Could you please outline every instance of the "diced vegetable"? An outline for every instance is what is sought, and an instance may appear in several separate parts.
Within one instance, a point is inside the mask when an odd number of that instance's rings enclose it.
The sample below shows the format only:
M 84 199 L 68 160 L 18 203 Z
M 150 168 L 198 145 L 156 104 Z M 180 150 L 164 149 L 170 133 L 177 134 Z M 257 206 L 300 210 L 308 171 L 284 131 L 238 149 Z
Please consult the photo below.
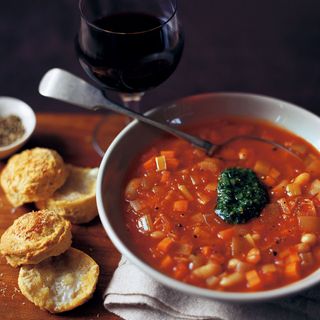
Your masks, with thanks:
M 200 204 L 205 205 L 212 199 L 209 196 L 202 192 L 197 192 L 197 200 Z
M 163 183 L 167 182 L 168 180 L 169 182 L 170 175 L 171 175 L 169 171 L 162 171 L 162 173 L 160 181 Z
M 268 175 L 263 179 L 263 181 L 267 186 L 271 187 L 275 186 L 277 182 L 276 181 L 275 179 Z
M 231 254 L 233 257 L 237 257 L 241 255 L 243 252 L 244 240 L 243 238 L 238 236 L 233 236 L 231 242 Z
M 125 189 L 125 195 L 128 200 L 132 200 L 136 198 L 137 196 L 137 191 L 140 186 L 141 180 L 140 178 L 135 178 L 131 180 L 130 180 Z
M 280 207 L 284 214 L 285 214 L 289 215 L 291 211 L 288 205 L 288 201 L 284 198 L 280 198 L 282 199 L 278 199 L 277 202 L 280 206 Z
M 145 162 L 143 164 L 144 169 L 148 171 L 153 170 L 157 169 L 156 168 L 156 166 L 155 157 L 153 157 L 151 158 Z
M 280 182 L 280 183 L 273 187 L 272 192 L 275 196 L 280 196 L 284 194 L 286 190 L 286 187 L 288 183 L 288 180 L 285 179 Z
M 217 187 L 217 183 L 210 183 L 206 185 L 205 190 L 209 192 L 216 191 Z
M 256 288 L 262 285 L 262 283 L 261 279 L 256 270 L 251 270 L 245 273 L 245 274 L 247 282 L 247 287 L 253 289 L 251 288 Z
M 312 216 L 299 216 L 298 219 L 299 226 L 302 231 L 305 232 L 320 232 L 320 217 Z
M 206 158 L 206 159 L 198 163 L 198 168 L 199 166 L 200 170 L 207 170 L 213 173 L 216 173 L 219 167 L 218 166 L 218 161 L 213 158 Z
M 190 201 L 191 201 L 195 198 L 193 196 L 185 185 L 178 185 L 178 188 L 186 199 Z
M 307 252 L 303 253 L 300 253 L 299 255 L 301 262 L 301 266 L 304 267 L 309 267 L 313 265 L 314 264 L 314 260 L 313 256 L 311 252 Z
M 217 236 L 221 239 L 225 240 L 226 241 L 230 241 L 235 234 L 235 229 L 234 227 L 230 227 L 232 228 L 225 229 L 218 232 Z
M 315 206 L 313 201 L 309 199 L 300 199 L 298 204 L 295 210 L 297 215 L 300 216 L 316 216 L 317 214 Z
M 163 269 L 167 269 L 173 266 L 174 265 L 174 261 L 171 256 L 167 255 L 162 259 L 162 260 L 160 264 L 160 268 Z
M 291 183 L 286 186 L 286 191 L 289 196 L 296 196 L 301 195 L 302 191 L 301 193 L 301 185 L 297 183 Z
M 138 212 L 143 209 L 147 207 L 146 206 L 145 202 L 144 202 L 140 200 L 132 200 L 134 201 L 130 201 L 130 205 L 133 209 L 134 211 Z
M 299 263 L 297 262 L 293 262 L 285 266 L 285 268 L 284 273 L 286 277 L 296 280 L 298 280 L 300 277 Z
M 173 268 L 174 273 L 174 277 L 177 279 L 181 279 L 185 277 L 188 273 L 189 271 L 187 265 L 184 263 L 178 263 L 174 269 Z
M 175 253 L 179 255 L 184 255 L 189 256 L 191 254 L 192 250 L 192 245 L 184 243 L 175 243 L 174 248 Z
M 300 174 L 294 179 L 294 183 L 301 184 L 299 185 L 304 185 L 308 183 L 310 179 L 310 174 L 306 172 L 304 172 Z
M 155 158 L 156 166 L 157 167 L 157 171 L 162 171 L 167 169 L 166 158 L 163 156 L 159 156 Z
M 273 168 L 271 168 L 269 172 L 269 176 L 270 176 L 275 179 L 277 179 L 280 175 L 281 174 L 277 169 Z
M 153 231 L 150 235 L 152 238 L 157 239 L 161 239 L 165 237 L 165 236 L 164 232 L 160 231 Z
M 319 174 L 320 172 L 320 160 L 318 159 L 313 160 L 307 167 L 306 170 L 312 174 Z
M 265 264 L 267 265 L 263 265 L 261 268 L 261 271 L 264 273 L 270 273 L 277 272 L 277 269 L 275 265 L 273 264 Z
M 319 179 L 315 179 L 311 184 L 310 187 L 309 192 L 311 195 L 315 195 L 319 193 L 320 193 L 320 181 Z
M 163 239 L 159 242 L 157 246 L 157 250 L 163 253 L 167 253 L 174 242 L 175 241 L 171 238 L 167 237 Z
M 255 242 L 251 234 L 246 234 L 245 236 L 244 234 L 244 239 L 246 239 L 248 243 L 251 247 L 256 247 L 256 246 Z
M 145 214 L 147 215 L 144 215 L 138 219 L 138 228 L 143 231 L 145 232 L 149 232 L 152 231 L 153 227 L 152 219 L 151 218 L 149 214 Z
M 166 161 L 167 168 L 172 170 L 176 170 L 178 168 L 179 164 L 179 160 L 178 160 L 175 158 L 168 158 Z
M 174 202 L 173 206 L 173 210 L 175 211 L 184 212 L 188 210 L 188 201 L 186 200 L 178 200 Z
M 317 242 L 317 236 L 315 234 L 311 233 L 306 233 L 302 235 L 301 240 L 302 243 L 307 244 L 310 246 L 314 246 Z
M 268 175 L 271 168 L 270 164 L 264 161 L 258 160 L 255 164 L 253 170 L 259 175 Z

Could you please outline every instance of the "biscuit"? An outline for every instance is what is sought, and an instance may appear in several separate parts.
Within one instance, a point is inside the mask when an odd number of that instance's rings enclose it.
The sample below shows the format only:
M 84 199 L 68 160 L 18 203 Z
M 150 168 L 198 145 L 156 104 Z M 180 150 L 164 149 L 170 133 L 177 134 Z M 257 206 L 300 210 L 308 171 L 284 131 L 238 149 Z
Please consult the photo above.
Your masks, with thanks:
M 64 185 L 60 188 L 48 199 L 36 202 L 37 209 L 42 209 L 46 208 L 52 210 L 57 210 L 57 212 L 70 221 L 75 224 L 87 223 L 97 216 L 98 214 L 96 202 L 96 193 L 95 191 L 98 168 L 86 168 L 69 165 L 68 166 L 69 175 Z
M 15 267 L 26 264 L 36 264 L 49 257 L 58 255 L 70 248 L 72 235 L 71 232 L 71 223 L 56 213 L 48 210 L 43 210 L 41 211 L 29 212 L 18 218 L 14 222 L 3 234 L 0 241 L 0 251 L 5 257 L 7 261 L 11 266 Z
M 95 290 L 99 274 L 99 267 L 93 259 L 83 252 L 72 247 L 63 254 L 57 257 L 52 257 L 34 266 L 22 266 L 19 273 L 18 284 L 23 295 L 37 306 L 52 313 L 57 313 L 71 310 L 87 301 L 92 295 Z
M 54 150 L 43 148 L 33 148 L 35 149 L 26 150 L 11 157 L 2 172 L 0 182 L 7 198 L 12 205 L 16 207 L 26 203 L 36 201 L 50 197 L 54 192 L 57 189 L 63 185 L 68 175 L 68 172 L 61 156 Z

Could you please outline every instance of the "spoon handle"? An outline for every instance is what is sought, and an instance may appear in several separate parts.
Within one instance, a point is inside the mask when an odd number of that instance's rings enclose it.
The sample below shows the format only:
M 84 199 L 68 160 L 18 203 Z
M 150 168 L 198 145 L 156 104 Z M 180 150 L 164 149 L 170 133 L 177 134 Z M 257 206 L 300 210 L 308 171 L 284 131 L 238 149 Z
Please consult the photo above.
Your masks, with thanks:
M 55 68 L 48 71 L 41 80 L 39 86 L 39 93 L 44 96 L 52 98 L 76 105 L 90 110 L 107 109 L 133 118 L 169 133 L 183 139 L 204 150 L 209 156 L 213 153 L 216 147 L 212 143 L 171 127 L 163 123 L 158 122 L 132 110 L 114 103 L 109 100 L 102 94 L 100 90 L 96 88 L 82 79 L 64 70 L 57 68 Z

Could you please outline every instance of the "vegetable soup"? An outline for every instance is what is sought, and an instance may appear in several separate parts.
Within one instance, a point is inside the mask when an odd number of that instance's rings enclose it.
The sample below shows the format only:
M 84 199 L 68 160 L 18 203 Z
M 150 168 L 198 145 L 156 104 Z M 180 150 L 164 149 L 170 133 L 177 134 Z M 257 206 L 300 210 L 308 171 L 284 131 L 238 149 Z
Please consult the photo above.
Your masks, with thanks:
M 127 227 L 135 247 L 140 256 L 157 270 L 175 279 L 198 286 L 214 290 L 248 292 L 272 289 L 286 285 L 305 277 L 317 269 L 320 265 L 320 154 L 314 147 L 296 135 L 268 122 L 253 119 L 233 118 L 220 118 L 197 127 L 189 128 L 188 132 L 219 144 L 233 137 L 241 135 L 251 135 L 275 141 L 287 147 L 295 153 L 297 157 L 270 144 L 248 139 L 237 140 L 223 147 L 212 157 L 208 157 L 204 152 L 181 140 L 169 136 L 158 141 L 138 158 L 129 174 L 124 193 L 124 212 Z

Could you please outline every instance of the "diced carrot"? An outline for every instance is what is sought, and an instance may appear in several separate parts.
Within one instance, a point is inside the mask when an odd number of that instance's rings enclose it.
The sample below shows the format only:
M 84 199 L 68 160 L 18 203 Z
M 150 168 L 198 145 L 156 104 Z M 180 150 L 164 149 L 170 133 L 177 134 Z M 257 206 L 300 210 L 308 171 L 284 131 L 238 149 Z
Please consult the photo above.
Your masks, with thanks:
M 266 264 L 268 265 L 263 265 L 261 269 L 262 271 L 262 275 L 263 283 L 266 285 L 272 285 L 276 283 L 278 279 L 277 276 L 278 275 L 276 266 L 273 264 Z
M 171 267 L 171 265 L 172 267 L 174 262 L 171 256 L 167 255 L 162 259 L 162 260 L 160 264 L 160 268 L 163 269 L 167 269 Z
M 155 157 L 153 157 L 151 158 L 145 162 L 143 164 L 144 169 L 149 171 L 150 170 L 155 170 L 156 168 L 156 166 Z
M 170 159 L 171 158 L 175 158 L 176 154 L 175 151 L 171 150 L 164 150 L 159 153 L 166 158 L 166 160 Z
M 227 241 L 231 240 L 235 233 L 235 229 L 234 227 L 230 227 L 232 228 L 225 229 L 218 232 L 217 236 L 221 239 Z
M 264 180 L 264 183 L 268 186 L 272 187 L 276 184 L 276 180 L 272 177 L 268 175 L 267 175 Z
M 167 253 L 169 249 L 172 245 L 174 242 L 175 241 L 171 238 L 167 237 L 163 239 L 158 243 L 157 248 L 157 250 L 163 253 Z
M 286 263 L 289 264 L 296 262 L 300 262 L 300 258 L 297 252 L 293 252 L 295 253 L 291 253 L 286 259 Z
M 164 183 L 168 181 L 171 175 L 170 172 L 165 170 L 166 171 L 162 171 L 162 173 L 161 177 L 160 182 Z
M 183 212 L 187 211 L 188 207 L 188 201 L 186 200 L 178 200 L 174 202 L 173 206 L 173 210 L 176 211 Z
M 296 280 L 300 278 L 299 262 L 293 262 L 288 264 L 285 267 L 284 274 L 289 278 L 294 279 Z
M 167 168 L 173 170 L 177 169 L 177 168 L 179 165 L 179 160 L 178 160 L 175 158 L 170 158 L 166 160 L 167 166 Z
M 259 160 L 255 162 L 254 170 L 255 172 L 260 175 L 268 175 L 271 168 L 270 169 L 270 164 L 266 162 Z
M 200 249 L 202 254 L 206 257 L 209 257 L 212 251 L 210 246 L 202 246 Z
M 185 263 L 178 263 L 174 268 L 174 278 L 178 279 L 182 279 L 183 278 L 187 275 L 189 271 L 188 268 Z
M 269 172 L 269 174 L 272 178 L 276 179 L 280 176 L 280 172 L 274 168 L 271 168 Z
M 246 272 L 245 276 L 246 276 L 247 283 L 247 287 L 253 289 L 253 288 L 257 288 L 261 286 L 262 284 L 262 283 L 261 279 L 256 270 L 249 270 L 251 271 Z

